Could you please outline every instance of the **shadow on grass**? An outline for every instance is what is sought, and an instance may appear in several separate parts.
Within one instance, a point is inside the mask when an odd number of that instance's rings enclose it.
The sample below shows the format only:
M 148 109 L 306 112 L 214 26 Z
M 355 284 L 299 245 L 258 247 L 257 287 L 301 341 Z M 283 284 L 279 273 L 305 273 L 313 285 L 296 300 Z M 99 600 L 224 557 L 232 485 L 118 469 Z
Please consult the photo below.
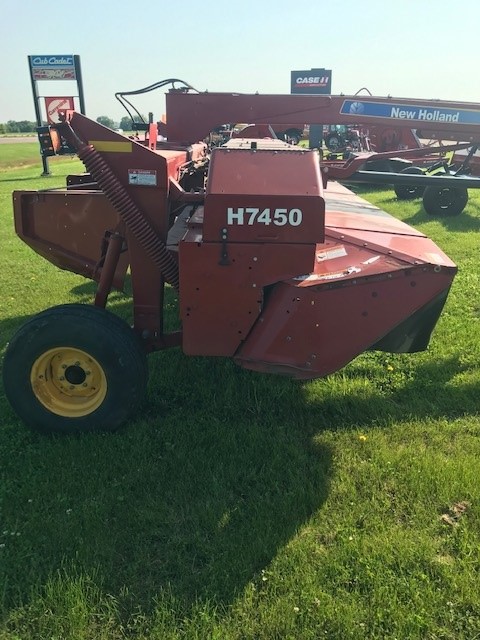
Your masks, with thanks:
M 413 226 L 435 220 L 439 222 L 448 230 L 452 232 L 463 232 L 480 231 L 480 218 L 468 212 L 468 207 L 460 214 L 456 216 L 431 216 L 426 213 L 421 205 L 418 210 L 414 215 L 404 218 L 404 222 Z
M 304 392 L 309 405 L 309 422 L 318 426 L 318 420 L 322 420 L 326 428 L 335 429 L 387 427 L 392 424 L 408 421 L 420 421 L 426 419 L 454 419 L 478 413 L 478 383 L 476 379 L 470 383 L 466 381 L 471 367 L 460 362 L 460 356 L 446 359 L 429 361 L 412 367 L 407 380 L 395 381 L 395 372 L 390 378 L 378 372 L 378 380 L 367 364 L 375 358 L 374 354 L 367 354 L 360 357 L 343 370 L 346 387 L 352 386 L 340 405 L 338 401 L 338 392 L 333 394 L 322 379 L 311 383 L 315 391 Z M 362 387 L 359 392 L 355 382 L 367 379 L 372 382 L 367 391 Z M 452 384 L 453 378 L 466 374 L 464 382 Z M 415 354 L 407 354 L 397 357 L 411 359 L 415 358 Z M 380 358 L 387 354 L 375 354 Z
M 283 379 L 276 385 L 242 371 L 225 359 L 187 358 L 177 348 L 150 357 L 151 374 L 148 399 L 139 417 L 116 434 L 96 434 L 74 437 L 43 437 L 30 432 L 17 420 L 0 391 L 1 424 L 0 439 L 0 555 L 0 592 L 4 615 L 21 603 L 27 603 L 56 573 L 91 576 L 128 611 L 149 610 L 164 589 L 187 608 L 199 599 L 228 604 L 252 579 L 261 581 L 261 572 L 324 502 L 328 493 L 331 470 L 331 450 L 315 443 L 295 415 L 300 401 L 300 388 Z M 3 324 L 1 335 L 8 338 L 23 319 L 16 318 Z
M 480 219 L 474 205 L 469 208 L 468 202 L 463 212 L 458 215 L 440 215 L 436 216 L 427 214 L 422 205 L 422 200 L 417 200 L 418 208 L 412 215 L 402 218 L 404 222 L 414 227 L 421 224 L 434 221 L 440 222 L 446 229 L 452 232 L 463 232 L 480 231 Z M 399 204 L 401 203 L 392 192 L 391 196 L 380 199 L 376 204 L 381 207 L 385 205 L 388 207 L 393 204 Z
M 165 590 L 186 610 L 199 600 L 229 605 L 251 580 L 261 582 L 261 572 L 327 499 L 332 472 L 332 451 L 314 438 L 320 431 L 386 425 L 410 415 L 417 418 L 459 415 L 474 408 L 474 389 L 447 384 L 462 368 L 454 358 L 447 362 L 423 364 L 414 369 L 408 382 L 397 389 L 384 388 L 369 396 L 354 393 L 344 395 L 323 380 L 306 384 L 238 369 L 229 359 L 185 357 L 178 348 L 151 355 L 148 399 L 137 419 L 116 434 L 47 438 L 31 433 L 18 422 L 0 393 L 1 422 L 0 441 L 1 468 L 0 503 L 2 508 L 0 582 L 4 611 L 27 600 L 61 569 L 69 574 L 94 575 L 101 588 L 117 598 L 126 612 L 149 609 Z M 354 379 L 371 374 L 367 360 L 346 371 Z M 20 318 L 3 323 L 2 336 L 9 334 Z M 117 303 L 113 310 L 125 315 L 124 303 Z
M 33 179 L 31 176 L 27 177 L 5 178 L 1 177 L 1 173 L 0 175 L 0 183 L 13 182 L 31 181 L 37 179 L 34 177 Z M 38 177 L 42 177 L 49 178 L 49 176 L 42 176 L 40 173 Z M 25 169 L 27 169 L 31 168 L 31 166 L 26 166 Z

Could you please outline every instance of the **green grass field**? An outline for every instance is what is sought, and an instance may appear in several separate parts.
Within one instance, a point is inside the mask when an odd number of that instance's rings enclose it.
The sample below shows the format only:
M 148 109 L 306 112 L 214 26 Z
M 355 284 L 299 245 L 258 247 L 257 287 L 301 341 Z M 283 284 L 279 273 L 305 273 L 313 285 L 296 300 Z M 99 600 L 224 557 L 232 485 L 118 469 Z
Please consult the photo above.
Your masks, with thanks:
M 0 390 L 0 640 L 268 640 L 277 639 L 474 640 L 480 638 L 480 194 L 471 190 L 469 205 L 458 218 L 428 219 L 419 202 L 397 202 L 391 190 L 364 192 L 365 198 L 425 232 L 459 265 L 459 272 L 428 351 L 411 355 L 365 354 L 331 377 L 306 383 L 245 371 L 224 359 L 185 357 L 178 348 L 150 356 L 149 396 L 141 413 L 117 433 L 45 438 L 27 430 L 14 414 Z M 94 286 L 79 276 L 60 271 L 29 250 L 13 233 L 11 190 L 61 186 L 67 173 L 84 170 L 78 159 L 54 159 L 51 178 L 40 178 L 41 164 L 35 153 L 25 156 L 28 144 L 0 145 L 0 355 L 12 334 L 26 319 L 45 308 L 66 302 L 91 302 Z M 112 311 L 128 315 L 129 299 L 119 294 L 112 297 Z

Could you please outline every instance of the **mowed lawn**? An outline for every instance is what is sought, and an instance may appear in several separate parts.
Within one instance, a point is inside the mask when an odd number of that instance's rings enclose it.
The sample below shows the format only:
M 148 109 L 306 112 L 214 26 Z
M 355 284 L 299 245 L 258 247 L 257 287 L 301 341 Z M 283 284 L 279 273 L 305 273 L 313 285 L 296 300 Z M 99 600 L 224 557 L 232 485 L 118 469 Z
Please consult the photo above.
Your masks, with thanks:
M 115 434 L 93 434 L 76 437 L 44 437 L 27 430 L 14 414 L 0 390 L 0 640 L 207 640 L 301 639 L 476 640 L 480 635 L 480 195 L 472 189 L 467 207 L 459 217 L 438 220 L 427 217 L 419 201 L 397 202 L 391 189 L 377 189 L 362 196 L 429 235 L 460 267 L 428 352 L 402 355 L 365 353 L 332 377 L 305 383 L 244 371 L 227 359 L 187 357 L 178 348 L 151 355 L 148 399 L 136 418 Z M 10 193 L 15 189 L 41 189 L 63 185 L 66 174 L 84 171 L 75 157 L 52 160 L 52 176 L 42 178 L 36 144 L 29 159 L 20 158 L 28 144 L 0 145 L 0 358 L 12 333 L 28 318 L 47 307 L 67 302 L 91 303 L 94 286 L 81 277 L 57 270 L 15 237 Z M 128 318 L 129 297 L 115 293 L 110 309 Z M 167 297 L 169 321 L 176 322 L 176 298 L 171 291 Z

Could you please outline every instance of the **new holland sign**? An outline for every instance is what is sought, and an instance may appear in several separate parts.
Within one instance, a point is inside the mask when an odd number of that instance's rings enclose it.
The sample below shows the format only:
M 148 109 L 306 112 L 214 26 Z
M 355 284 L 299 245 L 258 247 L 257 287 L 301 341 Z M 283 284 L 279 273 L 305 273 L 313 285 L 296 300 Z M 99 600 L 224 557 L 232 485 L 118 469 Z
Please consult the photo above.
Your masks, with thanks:
M 420 104 L 416 105 L 397 103 L 393 103 L 390 101 L 379 101 L 363 102 L 360 100 L 345 100 L 340 111 L 341 115 L 354 114 L 359 114 L 374 118 L 378 117 L 405 120 L 409 120 L 422 122 L 451 122 L 474 125 L 480 124 L 480 114 L 474 110 L 450 108 L 438 108 Z

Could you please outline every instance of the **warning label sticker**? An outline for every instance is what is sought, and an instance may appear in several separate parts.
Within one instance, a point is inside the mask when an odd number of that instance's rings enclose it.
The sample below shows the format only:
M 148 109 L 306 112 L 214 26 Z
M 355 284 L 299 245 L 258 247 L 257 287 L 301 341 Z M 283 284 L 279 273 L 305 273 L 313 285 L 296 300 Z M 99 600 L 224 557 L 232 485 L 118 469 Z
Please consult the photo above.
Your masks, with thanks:
M 343 245 L 338 245 L 340 246 L 335 246 L 328 249 L 321 251 L 316 252 L 316 258 L 317 262 L 321 262 L 325 260 L 330 260 L 336 258 L 343 257 L 347 255 L 347 251 Z
M 130 185 L 149 186 L 157 186 L 157 172 L 154 170 L 128 169 L 128 182 Z

